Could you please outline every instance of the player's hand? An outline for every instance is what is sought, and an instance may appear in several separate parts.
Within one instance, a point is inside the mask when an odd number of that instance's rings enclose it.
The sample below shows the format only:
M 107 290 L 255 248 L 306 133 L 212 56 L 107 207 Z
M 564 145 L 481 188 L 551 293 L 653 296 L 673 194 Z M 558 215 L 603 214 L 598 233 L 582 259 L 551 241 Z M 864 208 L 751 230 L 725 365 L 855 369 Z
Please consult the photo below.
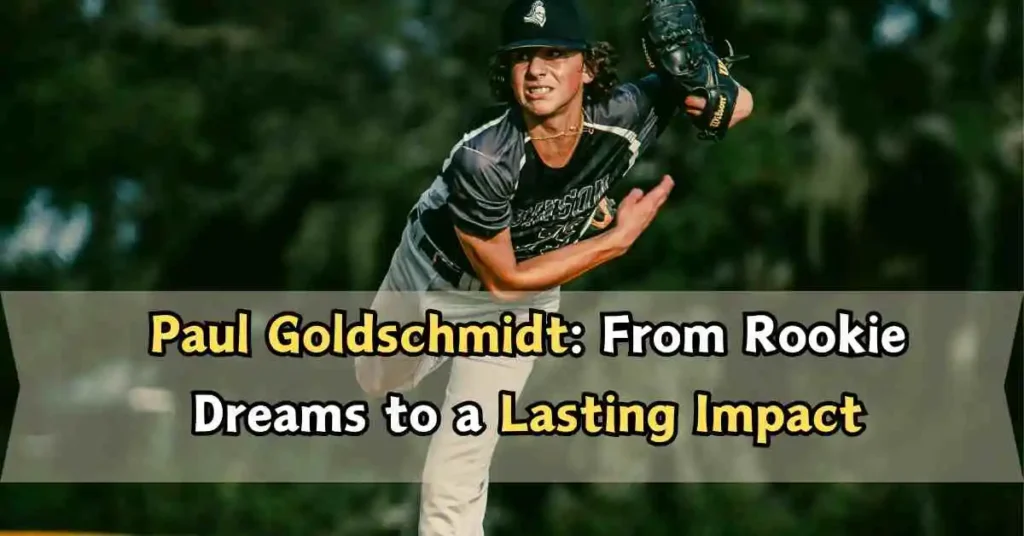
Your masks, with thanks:
M 686 111 L 689 115 L 697 117 L 702 114 L 706 105 L 706 101 L 703 97 L 691 95 L 684 100 Z
M 737 98 L 736 106 L 731 120 L 730 127 L 749 117 L 752 112 L 753 106 L 753 97 L 749 90 L 741 86 Z M 694 117 L 698 117 L 702 115 L 707 104 L 706 99 L 700 96 L 694 95 L 689 95 L 684 101 L 686 113 Z
M 615 227 L 610 232 L 618 240 L 623 251 L 627 251 L 642 233 L 650 224 L 666 200 L 674 185 L 674 181 L 669 175 L 665 175 L 657 186 L 645 194 L 639 189 L 634 189 L 623 199 L 618 208 Z

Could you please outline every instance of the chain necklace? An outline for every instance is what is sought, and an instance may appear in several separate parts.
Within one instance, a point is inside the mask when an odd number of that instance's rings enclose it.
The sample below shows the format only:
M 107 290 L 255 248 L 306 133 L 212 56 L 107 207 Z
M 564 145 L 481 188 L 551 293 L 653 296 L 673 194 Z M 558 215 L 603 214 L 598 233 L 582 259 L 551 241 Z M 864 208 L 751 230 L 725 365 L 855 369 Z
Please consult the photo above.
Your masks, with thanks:
M 582 113 L 578 125 L 569 127 L 568 131 L 564 131 L 556 134 L 538 137 L 530 136 L 531 141 L 542 141 L 571 135 L 574 136 L 579 134 L 583 131 L 584 117 Z

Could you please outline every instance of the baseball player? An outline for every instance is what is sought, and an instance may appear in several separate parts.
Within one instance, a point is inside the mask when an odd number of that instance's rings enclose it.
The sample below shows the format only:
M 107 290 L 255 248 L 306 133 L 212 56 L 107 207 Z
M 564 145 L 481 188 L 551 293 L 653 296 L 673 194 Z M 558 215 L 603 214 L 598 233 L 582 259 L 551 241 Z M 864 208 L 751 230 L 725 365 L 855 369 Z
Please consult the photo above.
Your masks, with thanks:
M 700 139 L 721 140 L 729 129 L 752 112 L 752 96 L 728 72 L 734 57 L 720 58 L 711 48 L 692 0 L 661 0 L 648 2 L 643 18 L 643 43 L 651 73 L 637 80 L 619 83 L 610 45 L 592 41 L 575 0 L 513 0 L 501 18 L 502 44 L 495 54 L 491 82 L 500 104 L 484 111 L 478 124 L 464 134 L 447 155 L 436 178 L 415 205 L 374 304 L 376 310 L 421 313 L 427 309 L 441 310 L 447 319 L 469 319 L 502 309 L 512 301 L 551 311 L 558 310 L 559 287 L 590 270 L 625 254 L 657 214 L 674 185 L 668 176 L 646 194 L 635 188 L 617 206 L 606 196 L 676 117 L 685 116 L 696 126 Z M 419 534 L 453 536 L 482 535 L 490 462 L 498 438 L 493 426 L 480 435 L 460 437 L 445 425 L 432 438 L 422 478 Z M 483 406 L 485 422 L 496 422 L 498 390 L 521 392 L 534 364 L 533 359 L 461 358 L 453 360 L 442 414 L 450 420 L 452 406 L 471 400 Z M 372 397 L 411 389 L 444 360 L 425 357 L 356 358 L 356 376 L 362 388 Z M 465 298 L 465 291 L 479 291 L 480 299 Z

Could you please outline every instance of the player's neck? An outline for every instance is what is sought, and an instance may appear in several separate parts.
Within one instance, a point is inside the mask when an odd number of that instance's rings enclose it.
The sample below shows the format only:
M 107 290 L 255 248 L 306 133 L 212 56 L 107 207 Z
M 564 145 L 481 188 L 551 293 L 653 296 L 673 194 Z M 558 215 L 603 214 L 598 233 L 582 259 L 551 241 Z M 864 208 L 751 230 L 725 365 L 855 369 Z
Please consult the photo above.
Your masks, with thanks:
M 582 103 L 582 99 L 575 99 L 558 112 L 542 118 L 525 114 L 525 121 L 531 142 L 537 154 L 545 165 L 551 168 L 562 168 L 569 163 L 581 138 L 584 126 L 584 115 Z
M 545 165 L 554 169 L 561 169 L 569 163 L 581 138 L 583 129 L 584 119 L 583 109 L 581 105 L 569 107 L 562 113 L 544 118 L 543 121 L 537 118 L 526 117 L 529 135 L 533 146 L 538 156 Z
M 582 130 L 584 116 L 582 102 L 572 102 L 562 110 L 549 116 L 541 118 L 525 113 L 525 121 L 530 138 L 536 141 L 555 140 L 561 138 L 576 137 Z

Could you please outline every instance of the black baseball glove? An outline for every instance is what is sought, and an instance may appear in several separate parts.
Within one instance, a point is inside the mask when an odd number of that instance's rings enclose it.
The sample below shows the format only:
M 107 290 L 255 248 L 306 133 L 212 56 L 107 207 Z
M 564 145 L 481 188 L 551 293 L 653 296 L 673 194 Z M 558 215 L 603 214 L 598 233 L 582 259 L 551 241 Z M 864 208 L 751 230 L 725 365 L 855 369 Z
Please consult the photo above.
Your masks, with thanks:
M 672 79 L 681 93 L 682 98 L 693 95 L 704 98 L 707 103 L 701 115 L 690 118 L 698 130 L 698 137 L 703 140 L 721 140 L 727 133 L 738 98 L 740 86 L 730 75 L 731 64 L 746 57 L 732 55 L 732 47 L 727 43 L 730 55 L 720 58 L 714 51 L 704 29 L 703 21 L 692 0 L 647 0 L 645 12 L 642 19 L 644 52 L 650 68 Z

